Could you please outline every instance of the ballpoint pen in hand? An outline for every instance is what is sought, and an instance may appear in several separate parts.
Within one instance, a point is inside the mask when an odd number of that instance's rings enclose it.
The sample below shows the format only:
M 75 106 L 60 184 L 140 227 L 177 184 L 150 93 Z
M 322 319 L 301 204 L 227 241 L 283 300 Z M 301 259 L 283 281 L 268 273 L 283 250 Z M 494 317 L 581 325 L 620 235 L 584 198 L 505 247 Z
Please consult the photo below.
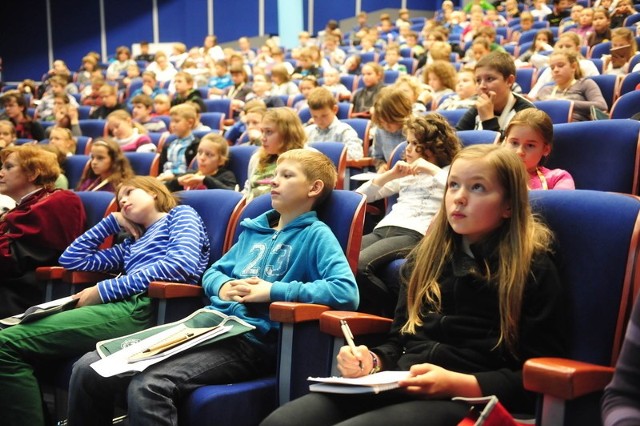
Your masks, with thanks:
M 354 342 L 353 337 L 353 335 L 349 327 L 347 322 L 341 318 L 340 322 L 341 326 L 341 329 L 349 347 L 350 347 L 351 351 L 354 356 L 357 356 L 357 349 Z M 363 367 L 362 363 L 360 360 L 359 364 L 361 371 Z

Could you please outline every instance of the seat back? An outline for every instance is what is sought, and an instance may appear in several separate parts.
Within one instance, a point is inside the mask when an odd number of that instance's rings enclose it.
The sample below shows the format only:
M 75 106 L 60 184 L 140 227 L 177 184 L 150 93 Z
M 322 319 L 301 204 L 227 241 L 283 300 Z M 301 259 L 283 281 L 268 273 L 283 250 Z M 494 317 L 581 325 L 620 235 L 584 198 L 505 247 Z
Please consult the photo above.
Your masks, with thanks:
M 90 153 L 90 146 L 92 138 L 88 136 L 75 136 L 74 138 L 76 141 L 76 149 L 75 154 L 84 154 L 89 155 Z
M 617 93 L 618 81 L 618 75 L 606 74 L 604 75 L 599 75 L 586 77 L 593 80 L 597 83 L 606 102 L 607 102 L 608 110 L 610 110 L 613 105 Z
M 532 42 L 533 42 L 534 39 L 538 31 L 538 28 L 534 28 L 527 31 L 522 32 L 518 41 L 518 44 L 521 45 L 525 43 Z
M 309 142 L 307 145 L 325 154 L 332 162 L 336 168 L 338 176 L 337 175 L 336 189 L 344 189 L 344 183 L 346 170 L 347 156 L 347 149 L 345 144 L 341 142 Z
M 205 226 L 211 244 L 209 265 L 219 259 L 226 250 L 231 234 L 232 226 L 243 205 L 240 201 L 244 198 L 241 193 L 234 191 L 219 189 L 207 189 L 203 190 L 181 191 L 176 194 L 182 204 L 188 205 L 195 209 L 201 217 Z
M 629 310 L 632 304 L 633 289 L 638 288 L 640 275 L 637 270 L 638 243 L 640 236 L 640 223 L 638 217 L 640 210 L 640 201 L 637 197 L 594 191 L 577 190 L 573 191 L 531 191 L 531 204 L 534 212 L 541 215 L 555 235 L 556 263 L 561 280 L 567 288 L 567 321 L 569 329 L 569 359 L 606 366 L 614 366 L 620 349 Z M 572 401 L 565 407 L 564 419 L 557 419 L 559 424 L 570 425 L 599 424 L 599 393 L 594 393 L 585 398 Z M 541 412 L 545 415 L 553 411 L 553 401 L 545 399 Z
M 308 123 L 311 118 L 310 108 L 306 107 L 298 111 L 298 116 L 300 120 L 303 125 L 307 123 Z
M 619 95 L 621 96 L 629 92 L 635 91 L 638 84 L 640 84 L 640 72 L 631 72 L 624 77 L 620 84 L 619 89 Z
M 522 93 L 529 93 L 533 85 L 534 77 L 536 72 L 535 68 L 516 68 L 516 82 L 520 85 L 522 89 Z
M 108 136 L 108 131 L 107 124 L 106 120 L 102 119 L 79 119 L 79 125 L 83 136 L 88 136 L 94 138 Z
M 500 142 L 500 133 L 495 131 L 489 130 L 465 130 L 463 131 L 458 131 L 456 132 L 458 136 L 463 147 L 478 144 L 496 144 Z
M 86 218 L 86 228 L 88 229 L 92 227 L 105 217 L 111 213 L 117 211 L 117 205 L 115 196 L 112 192 L 104 191 L 77 191 L 76 193 L 82 201 L 85 210 Z
M 627 119 L 631 118 L 634 114 L 640 113 L 640 91 L 633 91 L 625 94 L 618 98 L 614 104 L 611 110 L 611 119 Z
M 82 201 L 85 210 L 86 218 L 86 229 L 89 229 L 95 225 L 110 214 L 118 210 L 117 200 L 116 199 L 115 194 L 107 191 L 77 191 L 76 193 Z M 109 236 L 100 246 L 101 249 L 110 247 L 113 243 L 113 236 Z
M 369 133 L 371 125 L 371 121 L 369 119 L 361 118 L 350 118 L 339 120 L 351 126 L 355 130 L 359 137 L 363 142 L 363 153 L 366 158 L 369 154 L 370 142 L 370 138 Z
M 258 147 L 253 145 L 237 145 L 229 147 L 229 158 L 226 167 L 233 172 L 240 187 L 242 189 L 248 177 L 248 166 L 252 155 L 257 151 Z
M 357 84 L 358 76 L 356 75 L 347 74 L 345 75 L 341 75 L 340 77 L 340 81 L 347 89 L 353 93 L 357 88 Z
M 553 124 L 559 124 L 571 122 L 573 110 L 573 101 L 562 99 L 549 99 L 551 100 L 537 101 L 533 102 L 537 109 L 544 111 L 551 119 Z
M 223 124 L 226 114 L 221 112 L 205 112 L 201 114 L 201 121 L 204 125 L 208 126 L 213 130 L 221 131 L 223 128 Z
M 448 122 L 454 129 L 458 122 L 467 111 L 467 108 L 462 109 L 446 110 L 442 110 L 434 111 L 446 118 Z
M 640 122 L 633 120 L 598 120 L 554 125 L 553 149 L 547 160 L 545 166 L 549 168 L 560 168 L 566 170 L 572 175 L 577 189 L 587 189 L 634 194 L 638 194 L 638 169 L 640 158 L 639 142 L 640 136 Z M 603 140 L 608 142 L 603 146 Z
M 77 155 L 68 156 L 63 164 L 64 173 L 68 180 L 70 189 L 74 189 L 78 184 L 84 172 L 85 168 L 89 168 L 89 163 L 90 157 L 87 155 Z
M 231 107 L 231 100 L 226 98 L 219 99 L 203 99 L 204 104 L 207 108 L 207 112 L 217 112 L 224 113 L 226 117 L 233 117 Z
M 353 104 L 349 102 L 339 102 L 338 105 L 338 111 L 336 114 L 337 118 L 341 120 L 350 118 L 351 113 L 353 108 Z
M 395 70 L 385 70 L 384 73 L 384 84 L 390 85 L 396 82 L 400 74 L 399 71 Z
M 605 54 L 609 54 L 610 52 L 611 46 L 611 42 L 607 41 L 608 42 L 604 42 L 593 45 L 590 49 L 588 53 L 588 57 L 591 58 L 600 58 Z
M 126 152 L 124 153 L 136 175 L 141 176 L 158 176 L 159 170 L 159 161 L 160 155 L 154 152 Z
M 89 119 L 91 111 L 93 107 L 85 105 L 80 105 L 78 108 L 78 116 L 80 120 Z
M 201 217 L 209 239 L 210 249 L 209 264 L 218 260 L 224 253 L 233 224 L 243 205 L 244 200 L 241 194 L 234 191 L 218 189 L 182 191 L 176 193 L 181 204 L 191 206 Z M 203 298 L 184 298 L 175 303 L 170 303 L 170 298 L 154 298 L 152 298 L 156 308 L 158 325 L 185 317 L 203 306 Z

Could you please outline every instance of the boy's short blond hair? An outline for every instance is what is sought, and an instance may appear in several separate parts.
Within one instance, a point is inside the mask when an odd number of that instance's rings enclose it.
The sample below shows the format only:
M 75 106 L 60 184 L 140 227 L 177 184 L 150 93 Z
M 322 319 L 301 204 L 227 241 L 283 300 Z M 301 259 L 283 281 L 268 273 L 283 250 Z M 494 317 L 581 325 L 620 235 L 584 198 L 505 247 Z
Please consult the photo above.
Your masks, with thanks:
M 327 89 L 323 87 L 317 87 L 312 89 L 308 97 L 307 102 L 310 110 L 320 110 L 326 108 L 333 109 L 336 105 L 336 100 L 334 95 Z
M 287 160 L 297 162 L 305 175 L 308 181 L 313 182 L 319 180 L 323 182 L 324 186 L 314 203 L 313 208 L 317 207 L 320 204 L 328 197 L 335 187 L 337 180 L 337 172 L 335 166 L 331 160 L 321 152 L 309 149 L 294 149 L 285 152 L 278 157 L 277 163 L 278 165 Z
M 184 103 L 171 107 L 170 112 L 169 111 L 170 116 L 177 116 L 186 120 L 196 120 L 197 116 L 197 111 L 192 103 Z

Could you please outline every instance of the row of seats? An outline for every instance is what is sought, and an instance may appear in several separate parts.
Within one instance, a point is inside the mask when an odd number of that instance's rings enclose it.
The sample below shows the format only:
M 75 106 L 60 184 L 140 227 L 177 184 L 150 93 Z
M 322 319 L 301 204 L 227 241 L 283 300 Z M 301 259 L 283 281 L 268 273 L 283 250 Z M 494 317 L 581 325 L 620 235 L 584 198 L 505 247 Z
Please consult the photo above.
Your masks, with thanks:
M 555 255 L 562 280 L 568 288 L 567 319 L 570 328 L 569 359 L 537 359 L 526 361 L 523 381 L 528 389 L 549 395 L 539 409 L 539 415 L 552 416 L 539 424 L 598 425 L 599 392 L 610 379 L 620 348 L 631 306 L 640 286 L 638 252 L 640 237 L 640 199 L 634 196 L 595 191 L 578 190 L 574 191 L 535 191 L 531 193 L 532 209 L 547 222 L 555 234 Z M 271 311 L 273 319 L 284 322 L 279 338 L 278 374 L 238 383 L 205 386 L 192 393 L 182 402 L 180 422 L 184 425 L 215 425 L 255 424 L 278 405 L 308 392 L 308 375 L 323 376 L 335 373 L 335 353 L 344 343 L 338 320 L 346 319 L 358 341 L 382 339 L 391 320 L 352 312 L 332 311 L 323 306 L 282 303 L 273 303 Z M 226 218 L 238 213 L 238 194 L 231 191 L 206 190 L 183 192 L 183 202 L 193 206 L 202 215 L 215 247 L 221 247 L 236 238 L 234 222 Z M 327 203 L 320 208 L 319 215 L 336 233 L 352 265 L 360 244 L 364 199 L 356 193 L 336 190 Z M 180 318 L 202 304 L 201 291 L 198 287 L 153 283 L 149 291 L 158 304 L 164 321 Z M 243 217 L 253 217 L 270 207 L 269 196 L 262 196 L 243 207 L 235 223 Z M 212 212 L 211 204 L 219 205 L 224 213 Z M 251 407 L 251 410 L 230 410 L 234 406 Z M 559 402 L 573 401 L 567 408 L 561 408 Z
M 584 189 L 640 195 L 640 121 L 613 119 L 609 120 L 578 122 L 554 125 L 553 148 L 544 166 L 552 169 L 559 168 L 566 170 L 572 175 L 577 189 Z M 498 132 L 483 130 L 457 131 L 463 146 L 484 143 L 498 143 L 500 134 Z M 402 143 L 393 151 L 390 166 L 402 157 L 406 143 Z
M 218 190 L 186 191 L 178 194 L 182 203 L 192 206 L 201 216 L 207 229 L 211 244 L 211 262 L 215 261 L 237 240 L 242 229 L 238 225 L 246 217 L 255 217 L 271 208 L 271 195 L 260 196 L 247 205 L 242 195 L 234 191 Z M 209 389 L 201 389 L 185 401 L 185 414 L 193 417 L 193 422 L 199 422 L 203 419 L 197 414 L 198 406 L 203 404 L 210 408 L 210 402 L 202 402 L 213 399 L 219 413 L 210 419 L 223 424 L 255 424 L 277 406 L 276 392 L 286 393 L 283 388 L 277 389 L 275 375 L 237 385 L 226 384 L 215 387 L 215 393 Z M 352 269 L 355 272 L 364 222 L 365 197 L 354 192 L 337 190 L 318 208 L 318 215 L 333 231 L 342 247 Z M 149 289 L 149 294 L 157 305 L 159 324 L 180 319 L 203 305 L 202 289 L 198 286 L 154 282 Z M 276 303 L 271 309 L 279 314 L 278 321 L 283 323 L 281 333 L 282 348 L 286 351 L 297 351 L 314 346 L 320 348 L 312 339 L 306 340 L 305 332 L 308 322 L 328 308 L 289 303 Z M 59 297 L 61 292 L 72 292 L 80 286 L 93 284 L 98 278 L 95 273 L 65 271 L 58 267 L 38 269 L 38 276 L 48 281 L 49 286 L 56 289 L 48 293 Z M 251 410 L 244 410 L 251 419 L 249 423 L 236 420 L 237 410 L 228 411 L 228 398 L 232 399 L 245 391 L 256 397 Z M 99 200 L 79 192 L 93 222 L 110 213 L 111 204 L 105 206 L 104 201 L 108 198 L 113 199 L 113 194 L 102 193 Z M 290 383 L 290 357 L 285 356 L 281 361 L 280 383 Z M 329 366 L 311 363 L 302 377 L 306 378 L 308 374 L 319 374 Z M 66 385 L 68 381 L 68 368 L 59 370 L 62 374 L 50 379 L 59 385 Z M 299 385 L 291 387 L 287 399 L 305 393 L 305 389 Z M 172 303 L 171 299 L 183 298 L 190 295 L 186 303 Z M 305 341 L 292 337 L 300 332 Z M 213 204 L 217 209 L 210 209 Z

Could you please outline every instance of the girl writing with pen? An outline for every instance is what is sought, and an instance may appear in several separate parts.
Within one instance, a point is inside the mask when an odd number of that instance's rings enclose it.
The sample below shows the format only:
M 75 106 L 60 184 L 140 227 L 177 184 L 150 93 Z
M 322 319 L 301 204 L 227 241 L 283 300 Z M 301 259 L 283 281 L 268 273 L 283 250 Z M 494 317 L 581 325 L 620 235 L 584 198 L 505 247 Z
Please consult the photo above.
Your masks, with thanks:
M 409 377 L 398 382 L 402 390 L 377 394 L 350 395 L 313 392 L 281 407 L 263 421 L 262 426 L 303 424 L 316 425 L 455 425 L 468 414 L 468 404 L 450 398 L 496 395 L 508 411 L 520 413 L 534 413 L 535 396 L 523 389 L 521 370 L 525 359 L 540 356 L 564 356 L 562 284 L 547 252 L 551 237 L 550 231 L 532 215 L 528 202 L 527 175 L 522 162 L 513 151 L 494 145 L 475 145 L 463 150 L 453 159 L 441 208 L 425 237 L 409 256 L 403 272 L 407 282 L 402 288 L 390 334 L 382 345 L 370 349 L 366 346 L 342 347 L 337 357 L 338 368 L 344 377 L 357 378 L 383 370 L 409 370 Z

